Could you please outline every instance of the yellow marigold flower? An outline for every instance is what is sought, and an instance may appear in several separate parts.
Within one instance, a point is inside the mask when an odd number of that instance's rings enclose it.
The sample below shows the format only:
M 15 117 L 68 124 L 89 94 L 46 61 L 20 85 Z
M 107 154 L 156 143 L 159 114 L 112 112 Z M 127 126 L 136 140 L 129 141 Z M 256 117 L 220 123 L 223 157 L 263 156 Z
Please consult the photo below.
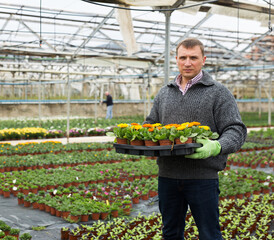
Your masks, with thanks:
M 158 127 L 163 125 L 160 123 L 151 124 L 154 126 L 152 127 Z
M 199 128 L 202 128 L 208 131 L 210 130 L 210 127 L 208 126 L 199 126 Z
M 167 129 L 169 129 L 173 126 L 171 125 L 166 125 L 164 127 Z
M 138 130 L 142 128 L 142 126 L 140 125 L 135 125 L 133 126 L 135 130 Z
M 187 126 L 186 125 L 184 126 L 182 125 L 176 128 L 176 129 L 180 131 L 180 130 L 184 130 Z
M 129 126 L 127 125 L 129 124 L 123 123 L 116 125 L 121 128 L 125 128 Z

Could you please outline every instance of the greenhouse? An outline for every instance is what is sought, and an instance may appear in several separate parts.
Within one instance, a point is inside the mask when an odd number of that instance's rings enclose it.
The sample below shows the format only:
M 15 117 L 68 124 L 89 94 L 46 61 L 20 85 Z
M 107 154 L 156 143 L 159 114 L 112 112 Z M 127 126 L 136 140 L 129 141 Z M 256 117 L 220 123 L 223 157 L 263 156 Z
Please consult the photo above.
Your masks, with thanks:
M 219 226 L 218 231 L 224 240 L 274 239 L 273 209 L 274 163 L 273 92 L 274 46 L 273 23 L 274 8 L 271 0 L 157 0 L 72 0 L 68 1 L 0 0 L 0 113 L 0 239 L 38 240 L 127 239 L 156 239 L 209 239 L 204 236 L 193 205 L 188 201 L 185 217 L 177 217 L 186 223 L 177 238 L 173 236 L 159 204 L 163 197 L 161 178 L 175 179 L 179 181 L 194 179 L 192 171 L 201 175 L 193 180 L 218 180 L 220 192 L 217 196 Z

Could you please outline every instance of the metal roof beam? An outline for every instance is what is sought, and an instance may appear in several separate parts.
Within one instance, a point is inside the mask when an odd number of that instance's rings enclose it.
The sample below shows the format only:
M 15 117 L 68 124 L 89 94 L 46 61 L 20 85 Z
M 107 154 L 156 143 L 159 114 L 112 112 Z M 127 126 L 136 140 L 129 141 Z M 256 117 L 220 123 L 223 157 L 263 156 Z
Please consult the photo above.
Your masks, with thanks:
M 193 33 L 193 31 L 201 26 L 205 21 L 209 19 L 212 15 L 210 12 L 207 12 L 206 16 L 201 20 L 194 26 L 185 33 L 183 37 L 178 40 L 173 44 L 177 44 L 176 45 L 180 42 L 185 39 L 192 33 Z M 160 56 L 155 59 L 155 63 L 156 63 L 163 57 L 165 53 L 162 53 Z
M 0 31 L 0 35 L 2 33 L 11 19 L 13 15 L 14 14 L 9 14 L 11 15 L 7 18 Z
M 227 0 L 219 0 L 210 4 L 218 5 L 224 7 L 237 8 L 235 9 L 246 10 L 260 13 L 264 13 L 268 14 L 269 12 L 269 8 L 266 7 L 253 4 L 239 1 Z M 203 2 L 203 0 L 193 0 L 191 1 L 198 2 Z M 274 14 L 274 9 L 271 9 L 271 14 Z
M 81 50 L 91 39 L 99 30 L 106 22 L 113 14 L 114 13 L 114 9 L 112 9 L 107 15 L 104 19 L 93 31 L 83 42 L 75 51 L 73 55 L 73 57 L 77 57 L 76 56 Z
M 269 29 L 268 31 L 263 34 L 258 38 L 254 41 L 252 42 L 242 50 L 239 52 L 243 53 L 248 49 L 255 45 L 255 44 L 261 40 L 266 36 L 271 33 L 272 29 Z M 231 60 L 235 58 L 235 56 L 232 56 L 232 57 L 227 60 Z
M 243 60 L 248 62 L 250 63 L 252 62 L 248 59 L 244 57 L 240 54 L 234 51 L 227 48 L 221 44 L 214 40 L 210 40 L 217 45 L 219 47 L 226 50 L 228 52 L 235 56 L 235 57 L 239 57 Z M 219 60 L 223 58 L 225 56 L 219 56 Z
M 17 19 L 17 21 L 21 22 L 27 29 L 39 39 L 39 41 L 44 43 L 50 48 L 55 51 L 57 50 L 49 43 L 40 36 L 34 31 L 25 23 L 24 22 L 22 19 Z

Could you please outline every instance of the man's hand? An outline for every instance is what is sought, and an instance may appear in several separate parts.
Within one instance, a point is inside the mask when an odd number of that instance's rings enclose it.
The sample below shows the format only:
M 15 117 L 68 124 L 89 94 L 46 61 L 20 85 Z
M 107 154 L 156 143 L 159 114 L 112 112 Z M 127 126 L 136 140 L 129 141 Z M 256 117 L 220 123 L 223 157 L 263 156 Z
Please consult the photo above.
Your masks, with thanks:
M 203 159 L 207 158 L 211 156 L 216 156 L 220 153 L 221 149 L 221 146 L 219 142 L 215 140 L 203 139 L 197 139 L 197 143 L 199 143 L 203 144 L 203 146 L 195 149 L 195 153 L 188 155 L 184 156 L 187 158 L 196 159 Z

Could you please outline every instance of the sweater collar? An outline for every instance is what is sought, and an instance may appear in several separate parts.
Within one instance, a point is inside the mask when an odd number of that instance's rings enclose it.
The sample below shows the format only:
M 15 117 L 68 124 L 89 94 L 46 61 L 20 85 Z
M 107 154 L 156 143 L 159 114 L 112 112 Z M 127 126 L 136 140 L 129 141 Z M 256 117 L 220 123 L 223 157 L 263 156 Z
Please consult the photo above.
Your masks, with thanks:
M 195 84 L 202 84 L 206 86 L 209 86 L 214 85 L 214 81 L 210 75 L 209 74 L 209 73 L 203 70 L 202 69 L 203 73 L 203 77 Z M 176 83 L 176 79 L 177 77 L 176 75 L 175 79 L 167 84 L 168 87 L 178 87 Z

